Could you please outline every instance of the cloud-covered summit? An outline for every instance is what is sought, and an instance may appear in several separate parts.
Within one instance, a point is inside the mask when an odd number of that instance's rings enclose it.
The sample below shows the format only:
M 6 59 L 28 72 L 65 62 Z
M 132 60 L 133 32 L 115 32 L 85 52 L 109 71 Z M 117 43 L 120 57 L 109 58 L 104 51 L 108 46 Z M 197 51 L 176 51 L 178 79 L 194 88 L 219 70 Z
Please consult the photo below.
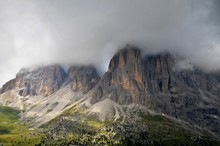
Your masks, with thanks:
M 142 48 L 145 54 L 157 53 L 166 50 L 180 54 L 194 64 L 198 65 L 207 70 L 213 70 L 220 69 L 220 30 L 219 26 L 220 22 L 220 4 L 219 0 L 159 0 L 139 0 L 135 1 L 131 0 L 108 0 L 104 1 L 96 0 L 91 1 L 87 0 L 83 1 L 79 0 L 21 0 L 17 1 L 9 0 L 0 0 L 0 66 L 1 70 L 0 85 L 14 77 L 16 73 L 20 68 L 29 66 L 55 63 L 64 64 L 95 64 L 101 72 L 105 71 L 108 63 L 113 54 L 120 48 L 124 46 L 128 43 Z

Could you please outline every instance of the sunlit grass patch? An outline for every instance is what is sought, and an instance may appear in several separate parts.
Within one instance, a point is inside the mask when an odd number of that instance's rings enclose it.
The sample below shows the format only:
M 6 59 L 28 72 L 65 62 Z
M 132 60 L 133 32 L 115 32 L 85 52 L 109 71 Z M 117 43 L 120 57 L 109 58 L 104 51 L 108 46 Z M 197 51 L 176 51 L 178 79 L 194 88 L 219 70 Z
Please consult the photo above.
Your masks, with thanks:
M 4 106 L 0 106 L 0 144 L 11 146 L 11 145 L 22 146 L 33 146 L 40 143 L 41 140 L 44 135 L 40 134 L 37 129 L 33 131 L 34 130 L 30 130 L 24 125 L 19 122 L 19 115 L 20 111 L 14 109 L 9 107 Z

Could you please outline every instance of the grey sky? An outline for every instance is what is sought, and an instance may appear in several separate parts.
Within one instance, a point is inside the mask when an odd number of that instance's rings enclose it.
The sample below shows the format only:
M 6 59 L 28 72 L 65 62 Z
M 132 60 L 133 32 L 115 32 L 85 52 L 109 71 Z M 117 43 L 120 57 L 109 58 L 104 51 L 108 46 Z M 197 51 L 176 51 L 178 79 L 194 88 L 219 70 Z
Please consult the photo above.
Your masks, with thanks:
M 219 0 L 126 0 L 31 0 L 0 0 L 0 65 L 1 71 L 0 82 L 0 86 L 10 79 L 14 77 L 19 70 L 23 67 L 55 63 L 64 64 L 95 64 L 101 73 L 105 71 L 109 60 L 117 49 L 128 43 L 138 46 L 143 49 L 145 54 L 154 53 L 166 50 L 179 54 L 186 58 L 191 62 L 202 67 L 207 70 L 213 70 L 220 69 L 220 32 L 219 28 L 220 20 L 220 4 Z

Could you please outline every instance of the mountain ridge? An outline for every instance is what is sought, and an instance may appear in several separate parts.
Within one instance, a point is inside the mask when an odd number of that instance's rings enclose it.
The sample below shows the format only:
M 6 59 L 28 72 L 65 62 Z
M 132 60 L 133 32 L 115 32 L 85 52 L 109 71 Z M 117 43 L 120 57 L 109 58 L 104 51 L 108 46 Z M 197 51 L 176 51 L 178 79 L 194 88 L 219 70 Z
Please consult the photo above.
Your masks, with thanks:
M 20 114 L 23 121 L 30 121 L 32 126 L 39 127 L 55 120 L 59 126 L 59 120 L 69 120 L 68 123 L 78 118 L 87 120 L 93 118 L 99 121 L 120 121 L 122 125 L 127 122 L 132 120 L 139 121 L 140 116 L 143 120 L 146 114 L 147 118 L 152 115 L 158 115 L 162 117 L 167 118 L 174 122 L 182 121 L 183 127 L 189 127 L 185 122 L 195 127 L 199 127 L 218 137 L 219 139 L 220 133 L 220 100 L 219 96 L 220 90 L 220 75 L 218 72 L 212 73 L 207 73 L 196 67 L 182 66 L 178 66 L 181 60 L 169 53 L 165 52 L 159 54 L 142 56 L 140 48 L 129 46 L 117 52 L 110 61 L 108 69 L 103 76 L 99 76 L 96 70 L 93 66 L 84 66 L 74 65 L 70 67 L 66 74 L 60 65 L 54 65 L 42 67 L 28 71 L 24 69 L 19 72 L 15 78 L 3 85 L 0 91 L 0 104 L 15 107 L 23 107 L 24 113 Z M 48 90 L 42 90 L 46 86 Z

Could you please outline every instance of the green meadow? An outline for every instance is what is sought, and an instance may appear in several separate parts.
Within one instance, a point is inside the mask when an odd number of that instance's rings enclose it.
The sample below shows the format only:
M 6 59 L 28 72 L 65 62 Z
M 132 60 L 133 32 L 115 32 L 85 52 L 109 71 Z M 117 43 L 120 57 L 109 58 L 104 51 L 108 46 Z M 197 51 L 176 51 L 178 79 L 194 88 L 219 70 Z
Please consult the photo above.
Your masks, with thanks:
M 38 130 L 30 130 L 23 124 L 19 122 L 19 115 L 20 111 L 14 109 L 9 107 L 4 106 L 0 106 L 0 145 L 7 146 L 32 146 L 39 144 L 41 139 L 43 135 L 39 134 Z

